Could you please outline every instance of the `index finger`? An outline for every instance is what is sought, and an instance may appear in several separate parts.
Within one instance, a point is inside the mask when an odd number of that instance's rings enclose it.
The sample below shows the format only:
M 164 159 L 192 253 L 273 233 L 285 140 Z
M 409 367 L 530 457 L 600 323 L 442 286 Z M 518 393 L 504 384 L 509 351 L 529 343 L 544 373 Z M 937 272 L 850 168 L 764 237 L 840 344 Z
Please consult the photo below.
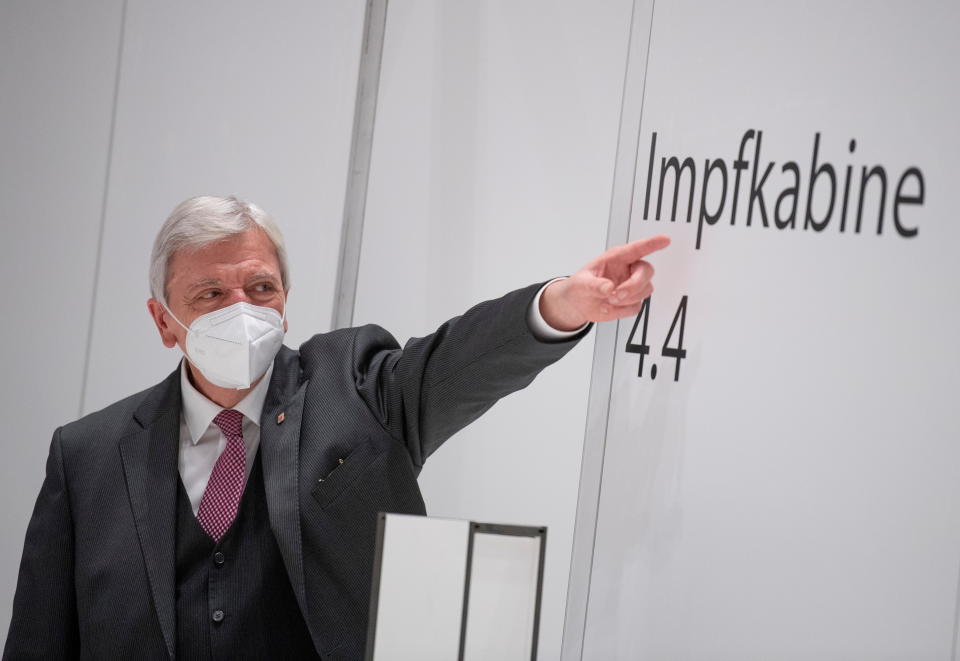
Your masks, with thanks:
M 669 237 L 665 235 L 657 235 L 619 246 L 611 250 L 611 256 L 620 259 L 625 259 L 631 262 L 640 260 L 653 253 L 663 249 L 670 245 L 671 241 Z

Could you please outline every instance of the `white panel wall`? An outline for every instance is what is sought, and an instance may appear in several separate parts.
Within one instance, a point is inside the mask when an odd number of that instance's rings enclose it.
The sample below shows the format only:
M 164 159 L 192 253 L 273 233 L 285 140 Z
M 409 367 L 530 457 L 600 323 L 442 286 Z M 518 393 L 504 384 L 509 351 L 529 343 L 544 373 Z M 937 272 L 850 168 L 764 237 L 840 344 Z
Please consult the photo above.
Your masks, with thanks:
M 630 238 L 661 230 L 674 238 L 670 249 L 655 257 L 658 281 L 647 318 L 649 351 L 639 378 L 639 355 L 625 352 L 632 322 L 619 324 L 600 496 L 583 659 L 798 660 L 957 660 L 958 570 L 960 559 L 960 447 L 957 442 L 957 395 L 960 391 L 960 298 L 955 247 L 960 241 L 955 204 L 960 131 L 955 112 L 960 99 L 960 7 L 955 2 L 733 3 L 657 0 L 646 77 L 627 81 L 646 90 Z M 688 174 L 684 175 L 677 222 L 668 221 L 674 175 L 667 175 L 663 220 L 655 221 L 661 163 L 672 156 L 692 158 L 697 170 L 693 223 L 685 222 Z M 759 201 L 748 227 L 751 182 L 774 161 L 764 192 L 768 214 L 789 215 L 792 179 L 784 164 L 796 161 L 801 182 L 796 226 L 759 220 Z M 900 174 L 915 165 L 926 180 L 924 202 L 899 207 L 905 226 L 919 229 L 913 238 L 898 237 L 891 211 Z M 878 230 L 878 187 L 869 188 L 862 232 L 854 230 L 862 171 L 875 165 L 884 167 L 888 182 L 882 235 Z M 703 227 L 702 247 L 696 248 L 702 190 L 710 213 L 724 203 L 719 177 L 705 178 L 705 159 L 724 159 L 731 177 L 721 220 Z M 680 378 L 662 349 L 681 296 L 688 296 Z M 731 166 L 746 130 L 763 130 L 762 148 L 748 141 L 736 215 L 732 201 L 737 185 Z M 836 201 L 831 200 L 828 170 L 811 184 L 814 141 L 820 132 L 817 164 L 836 167 Z M 845 231 L 841 211 L 847 167 L 853 174 Z M 820 222 L 832 204 L 832 219 L 818 230 L 803 220 L 809 207 Z M 645 214 L 645 188 L 653 183 L 649 217 Z M 657 151 L 648 161 L 652 132 L 658 132 Z
M 80 403 L 106 166 L 121 20 L 121 0 L 84 4 L 16 0 L 0 3 L 0 228 L 0 278 L 5 290 L 0 351 L 3 378 L 0 382 L 0 415 L 5 420 L 0 471 L 0 650 L 5 643 L 25 528 L 41 483 L 51 434 L 58 425 L 76 417 Z
M 409 336 L 425 334 L 474 303 L 527 284 L 574 271 L 604 248 L 631 8 L 629 0 L 596 4 L 577 2 L 467 2 L 392 0 L 389 9 L 354 323 L 377 322 L 391 330 L 402 344 Z M 485 521 L 547 525 L 549 529 L 539 658 L 559 659 L 593 341 L 591 336 L 526 390 L 509 397 L 437 451 L 420 477 L 429 514 Z
M 157 382 L 176 366 L 180 350 L 163 348 L 146 310 L 148 258 L 154 235 L 169 212 L 181 199 L 200 194 L 237 194 L 269 210 L 284 230 L 289 248 L 293 285 L 288 312 L 290 327 L 287 343 L 295 346 L 314 333 L 329 330 L 365 4 L 353 0 L 261 2 L 157 2 L 129 0 L 115 134 L 84 411 L 91 411 Z

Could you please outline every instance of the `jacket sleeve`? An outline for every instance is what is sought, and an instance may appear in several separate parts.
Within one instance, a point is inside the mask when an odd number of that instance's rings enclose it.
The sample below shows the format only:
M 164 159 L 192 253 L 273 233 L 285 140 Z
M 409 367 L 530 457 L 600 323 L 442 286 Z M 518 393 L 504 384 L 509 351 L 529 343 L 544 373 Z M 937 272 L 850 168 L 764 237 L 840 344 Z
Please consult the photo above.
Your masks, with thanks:
M 357 333 L 353 350 L 354 376 L 359 393 L 391 434 L 406 445 L 417 468 L 450 436 L 485 412 L 501 397 L 526 387 L 540 371 L 567 353 L 589 330 L 589 326 L 570 340 L 547 342 L 536 339 L 528 326 L 527 311 L 542 283 L 511 292 L 501 298 L 480 303 L 462 315 L 446 322 L 429 336 L 410 339 L 401 350 L 391 335 L 378 326 L 364 326 Z
M 54 434 L 46 466 L 46 475 L 27 530 L 14 600 L 12 618 L 3 656 L 3 661 L 18 661 L 22 659 L 73 659 L 79 657 L 79 639 L 73 570 L 74 544 L 73 526 L 64 468 L 59 428 Z

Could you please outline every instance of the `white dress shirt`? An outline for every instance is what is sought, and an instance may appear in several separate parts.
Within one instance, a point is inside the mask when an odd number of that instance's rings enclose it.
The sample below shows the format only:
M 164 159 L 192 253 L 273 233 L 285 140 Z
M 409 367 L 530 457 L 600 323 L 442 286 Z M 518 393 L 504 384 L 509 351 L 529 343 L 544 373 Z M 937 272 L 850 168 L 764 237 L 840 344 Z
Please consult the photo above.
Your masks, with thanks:
M 198 391 L 190 381 L 187 372 L 186 359 L 181 364 L 181 374 L 182 412 L 180 426 L 179 472 L 195 515 L 198 511 L 202 496 L 217 460 L 227 443 L 226 437 L 213 421 L 223 408 L 211 401 Z M 273 368 L 272 362 L 264 376 L 250 392 L 232 408 L 243 413 L 242 430 L 246 455 L 245 479 L 249 477 L 259 444 L 260 436 L 260 420 Z
M 546 322 L 540 311 L 539 304 L 542 294 L 550 284 L 559 280 L 567 279 L 567 275 L 550 280 L 537 293 L 528 311 L 527 320 L 533 334 L 537 339 L 547 341 L 568 339 L 583 331 L 590 324 L 586 323 L 580 327 L 572 331 L 562 331 L 555 329 Z
M 183 406 L 180 424 L 179 472 L 195 516 L 198 511 L 202 497 L 217 460 L 228 441 L 213 420 L 223 409 L 200 393 L 189 380 L 186 363 L 184 359 L 181 363 L 181 389 Z M 250 392 L 232 408 L 243 413 L 243 424 L 242 429 L 246 454 L 246 478 L 248 478 L 259 446 L 260 434 L 259 424 L 273 368 L 272 362 L 264 376 Z M 544 320 L 539 309 L 540 296 L 549 284 L 564 278 L 557 278 L 544 285 L 537 294 L 528 311 L 528 321 L 532 332 L 538 339 L 547 341 L 567 339 L 581 332 L 587 324 L 574 331 L 560 331 L 553 328 Z

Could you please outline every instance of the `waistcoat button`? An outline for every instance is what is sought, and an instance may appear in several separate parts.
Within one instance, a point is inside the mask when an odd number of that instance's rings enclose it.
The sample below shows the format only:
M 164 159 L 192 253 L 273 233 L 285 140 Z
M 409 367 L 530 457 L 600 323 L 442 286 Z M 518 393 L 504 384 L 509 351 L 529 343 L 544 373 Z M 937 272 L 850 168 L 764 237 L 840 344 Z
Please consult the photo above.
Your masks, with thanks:
M 217 623 L 221 622 L 224 618 L 224 611 L 220 610 L 215 610 L 212 614 L 212 620 Z
M 218 567 L 223 565 L 225 561 L 225 556 L 222 552 L 218 551 L 214 553 L 213 559 L 215 564 Z

